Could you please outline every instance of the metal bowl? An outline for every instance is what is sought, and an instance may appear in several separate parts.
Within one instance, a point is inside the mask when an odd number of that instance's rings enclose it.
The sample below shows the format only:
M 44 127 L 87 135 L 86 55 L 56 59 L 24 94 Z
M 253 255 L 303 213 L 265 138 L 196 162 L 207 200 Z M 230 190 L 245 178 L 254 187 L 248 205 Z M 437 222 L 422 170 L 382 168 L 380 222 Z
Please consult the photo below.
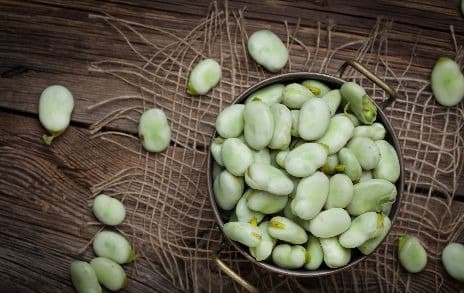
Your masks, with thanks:
M 248 248 L 236 242 L 228 239 L 238 251 L 252 263 L 269 271 L 289 276 L 302 277 L 316 277 L 325 276 L 349 269 L 363 260 L 368 256 L 361 254 L 358 250 L 353 249 L 350 263 L 340 268 L 331 269 L 322 265 L 320 269 L 311 271 L 301 269 L 297 270 L 293 270 L 281 268 L 271 263 L 258 261 L 253 258 L 249 253 Z M 235 99 L 233 103 L 243 103 L 250 94 L 263 87 L 276 83 L 282 83 L 286 84 L 294 82 L 301 82 L 308 79 L 314 79 L 325 83 L 330 87 L 337 90 L 345 81 L 340 78 L 324 74 L 301 72 L 293 73 L 282 74 L 262 81 L 252 86 L 243 92 Z M 403 161 L 398 140 L 388 119 L 376 102 L 377 112 L 377 121 L 383 123 L 386 129 L 386 133 L 385 140 L 393 145 L 398 155 L 401 169 L 400 178 L 396 181 L 397 194 L 397 198 L 391 209 L 389 216 L 392 222 L 392 228 L 399 209 L 400 200 L 403 192 L 404 178 Z M 224 215 L 226 212 L 220 210 L 215 201 L 213 190 L 212 168 L 214 160 L 210 154 L 208 158 L 208 170 L 207 174 L 209 196 L 211 203 L 218 225 L 222 230 L 225 218 Z M 361 66 L 366 72 L 362 72 L 370 79 L 386 90 L 394 98 L 395 93 L 391 88 L 376 77 L 361 65 L 355 62 L 357 67 Z M 216 137 L 215 132 L 212 139 Z

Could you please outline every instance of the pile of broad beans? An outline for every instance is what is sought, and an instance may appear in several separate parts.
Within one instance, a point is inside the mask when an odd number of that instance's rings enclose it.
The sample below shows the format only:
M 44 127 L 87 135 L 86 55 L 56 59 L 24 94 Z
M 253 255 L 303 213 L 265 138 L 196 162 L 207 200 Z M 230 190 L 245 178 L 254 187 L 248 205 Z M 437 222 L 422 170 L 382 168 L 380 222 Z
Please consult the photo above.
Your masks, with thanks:
M 256 260 L 272 262 L 281 268 L 315 270 L 324 263 L 329 268 L 342 267 L 351 261 L 352 248 L 369 255 L 376 248 L 387 234 L 392 224 L 388 216 L 397 195 L 396 182 L 400 175 L 400 164 L 395 148 L 385 139 L 386 131 L 384 126 L 376 121 L 377 109 L 362 87 L 352 82 L 344 83 L 340 89 L 332 89 L 322 82 L 315 80 L 306 80 L 301 83 L 275 84 L 262 88 L 249 95 L 244 104 L 234 104 L 224 109 L 216 119 L 217 136 L 211 144 L 211 152 L 214 159 L 213 173 L 213 189 L 216 202 L 228 220 L 224 225 L 223 230 L 227 237 L 248 247 L 250 253 Z

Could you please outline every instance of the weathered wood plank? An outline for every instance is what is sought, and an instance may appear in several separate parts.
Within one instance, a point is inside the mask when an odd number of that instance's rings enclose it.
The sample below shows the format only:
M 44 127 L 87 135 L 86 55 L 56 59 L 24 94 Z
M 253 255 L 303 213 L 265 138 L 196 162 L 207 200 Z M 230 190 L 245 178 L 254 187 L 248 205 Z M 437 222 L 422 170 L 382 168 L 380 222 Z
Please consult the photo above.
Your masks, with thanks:
M 29 292 L 35 291 L 40 288 L 48 292 L 70 291 L 69 264 L 76 259 L 90 260 L 93 256 L 91 247 L 87 248 L 83 254 L 78 253 L 101 227 L 90 223 L 95 221 L 90 209 L 91 197 L 90 186 L 97 183 L 124 168 L 141 164 L 137 156 L 128 152 L 122 156 L 113 156 L 121 148 L 98 139 L 90 140 L 88 131 L 72 127 L 49 148 L 40 142 L 41 127 L 36 119 L 1 112 L 0 117 L 0 199 L 0 249 L 2 284 L 6 283 L 7 288 Z M 175 292 L 176 288 L 166 279 L 161 268 L 154 271 L 142 257 L 136 264 L 127 265 L 126 270 L 130 279 L 129 291 L 134 292 L 156 291 L 165 292 Z M 127 226 L 123 224 L 120 229 L 129 233 Z M 155 264 L 157 259 L 151 259 Z

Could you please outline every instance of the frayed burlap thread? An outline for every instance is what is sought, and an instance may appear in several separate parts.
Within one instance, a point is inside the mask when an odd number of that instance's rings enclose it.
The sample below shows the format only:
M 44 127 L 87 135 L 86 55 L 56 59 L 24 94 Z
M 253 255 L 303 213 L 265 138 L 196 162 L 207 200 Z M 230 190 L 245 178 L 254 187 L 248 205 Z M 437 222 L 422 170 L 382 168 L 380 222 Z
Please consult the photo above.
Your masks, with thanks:
M 369 35 L 348 35 L 336 32 L 336 25 L 330 20 L 328 24 L 316 23 L 310 27 L 289 24 L 275 25 L 245 19 L 246 9 L 230 12 L 227 4 L 222 7 L 212 2 L 206 18 L 191 30 L 174 32 L 164 28 L 118 18 L 106 14 L 90 15 L 92 19 L 106 23 L 126 44 L 130 60 L 107 59 L 92 63 L 88 70 L 110 75 L 134 87 L 140 94 L 117 93 L 91 106 L 89 110 L 106 109 L 105 117 L 90 126 L 91 135 L 120 146 L 122 155 L 125 151 L 138 158 L 137 166 L 124 168 L 91 188 L 94 195 L 103 192 L 121 198 L 128 209 L 128 226 L 124 231 L 134 244 L 140 256 L 132 273 L 137 275 L 137 266 L 147 266 L 154 270 L 162 270 L 166 279 L 182 291 L 242 291 L 239 287 L 217 269 L 211 261 L 216 249 L 223 243 L 223 236 L 216 226 L 213 212 L 208 198 L 206 175 L 208 148 L 217 114 L 249 86 L 272 75 L 255 64 L 246 53 L 246 40 L 249 33 L 262 28 L 272 29 L 285 41 L 290 51 L 290 60 L 282 72 L 310 71 L 334 74 L 345 59 L 356 59 L 394 86 L 400 96 L 385 111 L 393 125 L 400 141 L 405 162 L 406 185 L 398 218 L 385 243 L 365 261 L 348 271 L 324 278 L 302 279 L 275 275 L 251 264 L 228 244 L 222 249 L 220 257 L 240 274 L 264 291 L 306 292 L 315 289 L 322 292 L 400 292 L 453 291 L 460 287 L 448 278 L 440 263 L 440 255 L 443 248 L 449 241 L 464 240 L 464 209 L 455 203 L 455 192 L 462 177 L 464 141 L 463 137 L 464 117 L 463 102 L 455 107 L 445 108 L 436 103 L 432 95 L 428 78 L 412 73 L 415 64 L 414 47 L 407 62 L 402 65 L 389 53 L 389 43 L 393 22 L 379 19 Z M 135 133 L 138 118 L 143 111 L 152 107 L 162 108 L 167 115 L 172 129 L 172 143 L 165 152 L 150 155 L 141 148 Z M 195 63 L 206 57 L 217 59 L 223 69 L 223 77 L 219 85 L 205 96 L 191 97 L 185 93 L 188 74 Z M 423 241 L 430 258 L 425 273 L 411 275 L 401 269 L 396 258 L 396 238 L 403 233 L 415 235 Z M 383 91 L 352 70 L 348 70 L 344 78 L 360 82 L 378 102 L 387 99 Z M 462 48 L 454 41 L 457 60 L 462 60 Z M 130 131 L 119 130 L 118 125 L 125 125 Z

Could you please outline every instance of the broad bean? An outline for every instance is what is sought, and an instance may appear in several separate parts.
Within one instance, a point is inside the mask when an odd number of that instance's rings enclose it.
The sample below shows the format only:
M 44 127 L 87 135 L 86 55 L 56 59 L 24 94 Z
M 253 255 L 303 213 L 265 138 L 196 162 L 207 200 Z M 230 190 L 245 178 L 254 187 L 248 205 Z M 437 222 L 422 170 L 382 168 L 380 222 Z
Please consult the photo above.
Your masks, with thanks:
M 99 194 L 94 200 L 92 208 L 94 214 L 98 220 L 102 223 L 107 225 L 114 226 L 119 225 L 124 220 L 126 213 L 125 207 L 118 199 L 110 197 L 104 194 Z
M 336 90 L 332 90 L 326 93 L 321 99 L 325 101 L 329 107 L 331 117 L 332 116 L 334 116 L 337 110 L 340 105 L 341 101 L 341 95 L 339 90 L 337 88 Z
M 267 86 L 256 91 L 251 94 L 250 94 L 245 102 L 246 104 L 250 102 L 250 101 L 259 100 L 265 103 L 270 106 L 276 103 L 280 103 L 283 97 L 283 93 L 285 86 L 282 84 L 274 84 Z
M 374 178 L 373 177 L 372 171 L 368 170 L 369 171 L 362 171 L 362 173 L 359 179 L 359 183 L 360 182 L 366 181 Z
M 43 135 L 42 140 L 48 145 L 50 145 L 53 139 L 57 137 L 63 133 L 69 125 L 71 119 L 71 115 L 74 108 L 74 99 L 72 94 L 66 87 L 59 85 L 53 85 L 46 88 L 41 94 L 39 101 L 39 119 L 43 127 L 48 131 L 50 135 Z
M 96 234 L 93 243 L 93 249 L 96 255 L 100 257 L 105 257 L 110 259 L 114 261 L 119 264 L 129 263 L 135 260 L 136 256 L 134 250 L 125 237 L 118 233 L 110 231 L 101 231 Z
M 274 149 L 279 149 L 281 150 L 286 149 L 289 147 L 291 140 L 291 136 L 292 118 L 290 110 L 285 106 L 281 104 L 273 104 L 271 107 L 271 111 L 273 115 L 274 123 L 274 129 L 272 138 L 269 144 L 269 148 Z
M 431 76 L 431 85 L 434 96 L 439 103 L 444 106 L 453 106 L 458 104 L 464 97 L 464 76 L 461 71 L 460 67 L 453 59 L 446 57 L 440 57 L 436 62 L 433 68 Z M 461 9 L 463 6 L 461 2 Z
M 306 80 L 302 82 L 302 85 L 312 92 L 315 96 L 320 97 L 322 97 L 330 91 L 330 88 L 325 84 L 317 80 Z
M 379 213 L 371 212 L 367 212 L 353 219 L 350 226 L 348 230 L 347 230 L 339 236 L 339 241 L 342 246 L 348 248 L 353 248 L 358 247 L 365 243 L 368 240 L 376 237 L 380 235 L 383 229 L 384 221 L 384 215 Z
M 398 256 L 400 263 L 408 272 L 415 273 L 422 271 L 425 267 L 427 263 L 427 254 L 421 243 L 417 237 L 405 235 L 398 238 Z
M 271 156 L 268 148 L 263 148 L 262 150 L 256 151 L 252 150 L 254 162 L 258 163 L 262 163 L 271 164 Z
M 303 104 L 300 110 L 298 128 L 298 132 L 301 138 L 308 140 L 314 140 L 318 139 L 322 137 L 326 131 L 329 125 L 331 115 L 329 107 L 326 102 L 321 99 L 310 99 Z
M 329 180 L 329 191 L 326 203 L 325 204 L 325 209 L 336 208 L 345 208 L 351 202 L 353 195 L 353 184 L 351 180 L 347 175 L 343 174 L 334 174 Z
M 291 175 L 297 177 L 305 177 L 314 174 L 314 172 L 325 164 L 327 159 L 327 149 L 323 145 L 316 143 L 304 143 L 294 148 L 294 149 L 289 152 L 285 158 L 285 170 Z
M 377 108 L 373 102 L 362 87 L 357 84 L 353 82 L 346 82 L 340 87 L 340 92 L 344 101 L 347 106 L 363 124 L 372 124 L 376 120 L 377 114 Z
M 227 237 L 244 245 L 248 247 L 257 247 L 263 238 L 263 234 L 259 228 L 255 225 L 249 223 L 243 222 L 229 222 L 223 225 L 223 231 Z
M 139 137 L 142 142 L 143 146 L 147 151 L 152 152 L 160 152 L 166 149 L 169 145 L 171 137 L 171 130 L 168 121 L 164 112 L 160 109 L 153 108 L 146 111 L 141 115 L 138 127 L 138 133 Z
M 90 263 L 96 274 L 99 283 L 108 289 L 112 291 L 116 291 L 124 288 L 127 286 L 128 280 L 126 275 L 123 269 L 120 265 L 113 261 L 107 258 L 103 257 L 95 257 Z
M 277 196 L 273 194 L 263 191 L 251 189 L 246 193 L 248 193 L 247 198 L 247 204 L 248 208 L 254 211 L 260 212 L 264 214 L 273 214 L 278 212 L 284 209 L 286 205 L 288 200 L 288 196 Z
M 306 248 L 306 259 L 304 267 L 308 270 L 316 270 L 319 268 L 323 261 L 323 253 L 321 245 L 319 239 L 313 236 L 309 236 L 308 243 L 307 241 Z
M 226 170 L 224 170 L 214 181 L 213 185 L 213 189 L 216 201 L 219 207 L 224 210 L 229 210 L 233 209 L 238 201 L 241 197 L 243 193 L 244 189 L 244 181 L 242 177 L 237 177 L 233 175 Z
M 308 240 L 308 236 L 305 230 L 296 223 L 284 217 L 279 216 L 275 216 L 269 221 L 268 231 L 271 237 L 293 244 L 303 244 Z
M 247 145 L 237 138 L 229 138 L 224 141 L 221 150 L 221 155 L 223 163 L 226 169 L 232 174 L 236 176 L 243 176 L 245 172 L 248 168 L 254 161 L 252 152 Z
M 449 275 L 460 282 L 464 282 L 464 245 L 459 243 L 449 243 L 445 248 L 442 253 L 442 262 L 445 269 Z
M 329 155 L 337 153 L 348 141 L 352 137 L 354 130 L 354 126 L 350 119 L 345 116 L 338 116 L 336 115 L 330 119 L 329 125 L 325 133 L 317 142 L 328 146 L 329 150 Z
M 234 104 L 225 108 L 218 116 L 216 120 L 216 130 L 221 137 L 228 138 L 236 137 L 240 136 L 243 131 L 244 125 L 244 120 L 243 116 L 245 105 L 241 104 Z
M 350 229 L 351 219 L 348 213 L 342 208 L 330 208 L 320 213 L 310 221 L 308 228 L 312 235 L 321 238 L 330 238 L 341 234 Z
M 379 150 L 380 154 L 380 159 L 378 165 L 374 168 L 372 172 L 374 177 L 387 180 L 393 183 L 397 181 L 400 175 L 400 165 L 398 156 L 394 147 L 385 140 L 379 140 L 375 142 Z
M 371 139 L 375 141 L 384 139 L 386 132 L 385 127 L 380 123 L 376 122 L 371 125 L 363 125 L 355 127 L 353 137 L 366 137 Z
M 356 127 L 360 126 L 361 123 L 360 122 L 358 118 L 354 115 L 350 113 L 344 112 L 346 113 L 341 113 L 334 115 L 337 116 L 343 116 L 348 118 L 353 123 L 354 127 Z
M 91 265 L 86 262 L 80 261 L 75 261 L 71 263 L 70 270 L 71 278 L 73 285 L 75 289 L 78 293 L 98 293 L 103 292 L 99 283 L 95 272 Z
M 301 267 L 305 264 L 306 258 L 306 251 L 304 247 L 300 245 L 296 245 L 292 246 L 287 244 L 278 244 L 274 249 L 272 253 L 272 257 L 273 261 L 277 266 L 288 269 L 296 269 Z
M 300 110 L 291 110 L 292 121 L 291 132 L 291 136 L 295 137 L 299 137 L 298 127 L 299 123 L 299 120 Z
M 252 101 L 245 105 L 244 116 L 244 134 L 247 144 L 251 147 L 256 150 L 260 150 L 267 146 L 271 141 L 273 136 L 274 128 L 274 119 L 270 107 L 266 104 L 260 101 Z
M 312 175 L 301 180 L 298 185 L 295 197 L 291 202 L 292 212 L 300 218 L 304 220 L 309 220 L 315 217 L 321 210 L 326 202 L 329 190 L 329 180 L 327 176 L 323 173 L 318 171 Z
M 213 59 L 205 59 L 201 61 L 194 67 L 189 76 L 189 80 L 187 86 L 187 93 L 194 96 L 199 95 L 204 95 L 210 90 L 217 85 L 220 80 L 222 76 L 222 70 L 220 65 Z
M 241 198 L 237 203 L 235 210 L 235 213 L 239 222 L 245 222 L 256 225 L 260 223 L 263 219 L 265 214 L 249 209 L 247 205 L 247 199 L 249 195 L 251 190 L 248 190 Z
M 248 51 L 250 55 L 257 63 L 261 65 L 269 71 L 274 72 L 278 71 L 284 67 L 288 60 L 288 51 L 284 44 L 278 36 L 272 32 L 268 30 L 260 30 L 253 33 L 249 38 L 247 44 Z
M 275 158 L 275 160 L 278 166 L 282 168 L 285 168 L 285 160 L 290 151 L 288 150 L 283 150 L 279 152 L 278 152 Z
M 344 266 L 348 264 L 351 258 L 351 249 L 348 249 L 340 245 L 337 237 L 333 237 L 331 238 L 321 238 L 320 243 L 322 248 L 324 259 L 324 263 L 330 268 L 338 268 Z
M 355 156 L 361 166 L 365 170 L 371 170 L 375 168 L 378 164 L 380 159 L 380 152 L 378 147 L 373 140 L 366 137 L 355 137 L 348 143 L 347 148 L 350 149 Z
M 212 141 L 210 149 L 213 157 L 216 163 L 221 166 L 225 166 L 224 165 L 222 158 L 222 148 L 224 141 L 224 139 L 220 137 L 217 137 Z
M 268 226 L 269 222 L 265 222 L 261 223 L 258 227 L 260 230 L 262 234 L 262 238 L 258 245 L 255 247 L 250 247 L 249 249 L 250 253 L 256 260 L 261 261 L 262 261 L 268 258 L 272 253 L 272 251 L 276 243 L 276 240 L 271 237 L 268 232 Z
M 314 94 L 311 93 L 307 88 L 300 84 L 296 83 L 291 83 L 286 86 L 284 90 L 283 95 L 282 103 L 291 109 L 300 109 L 306 101 L 310 100 L 310 99 L 314 98 Z
M 327 160 L 325 164 L 321 167 L 321 171 L 328 175 L 331 175 L 338 171 L 342 171 L 342 170 L 339 169 L 343 168 L 344 171 L 344 168 L 346 167 L 339 165 L 339 160 L 337 155 L 335 154 L 327 156 Z
M 395 185 L 388 181 L 383 179 L 372 179 L 355 184 L 353 190 L 353 196 L 352 200 L 346 209 L 352 216 L 357 216 L 367 212 L 385 212 L 384 208 L 389 208 L 396 199 L 397 191 Z
M 344 167 L 343 171 L 351 180 L 355 182 L 360 180 L 360 178 L 362 175 L 362 168 L 357 159 L 351 150 L 347 148 L 343 148 L 339 151 L 338 155 L 341 165 Z
M 213 164 L 212 175 L 213 181 L 214 183 L 214 181 L 217 177 L 224 169 L 222 166 L 220 166 L 214 159 Z
M 253 163 L 248 169 L 245 173 L 245 180 L 248 185 L 249 186 L 254 189 L 266 191 L 272 193 L 276 195 L 286 195 L 290 194 L 293 190 L 294 186 L 292 180 L 287 177 L 282 171 L 268 164 L 258 163 Z
M 368 240 L 360 246 L 357 248 L 365 255 L 367 255 L 371 253 L 376 249 L 386 236 L 390 230 L 391 226 L 391 220 L 386 216 L 384 216 L 383 223 L 383 227 L 381 233 L 377 236 L 373 238 Z

